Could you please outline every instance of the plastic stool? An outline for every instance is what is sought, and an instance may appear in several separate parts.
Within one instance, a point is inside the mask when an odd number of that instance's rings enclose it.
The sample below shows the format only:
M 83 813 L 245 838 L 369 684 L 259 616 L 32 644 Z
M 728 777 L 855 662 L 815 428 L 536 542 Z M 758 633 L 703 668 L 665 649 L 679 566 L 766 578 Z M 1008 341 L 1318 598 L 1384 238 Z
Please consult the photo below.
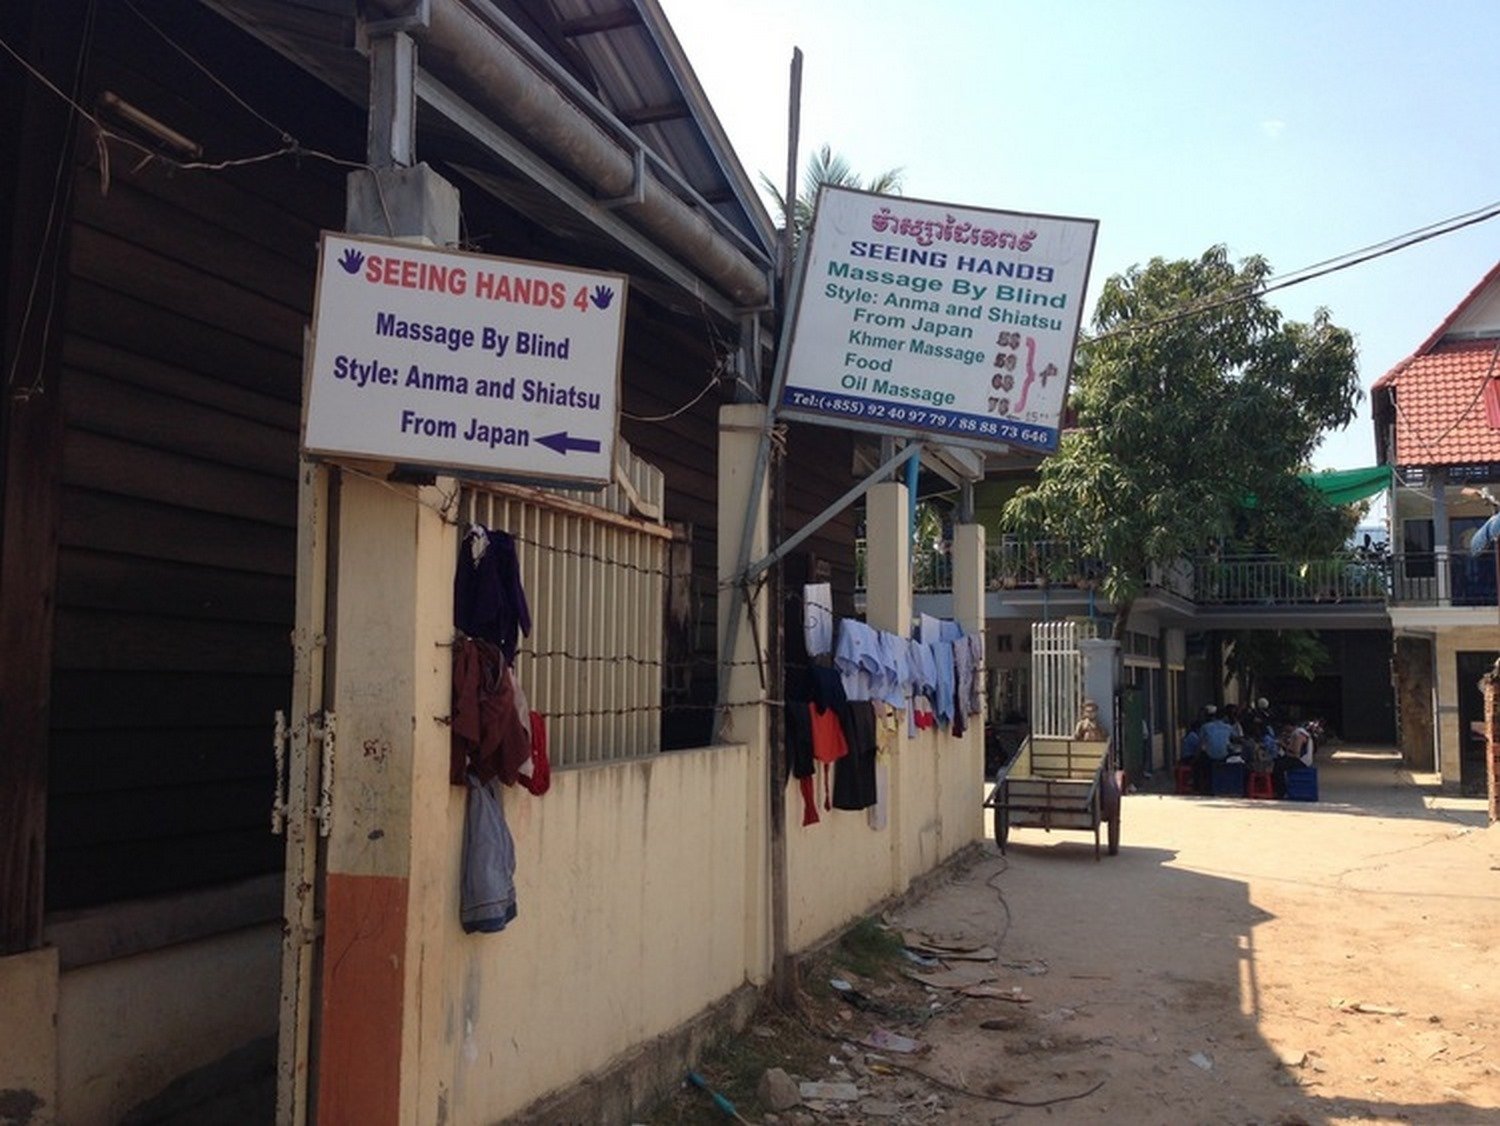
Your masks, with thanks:
M 1193 767 L 1191 763 L 1181 763 L 1176 766 L 1174 774 L 1174 794 L 1190 794 L 1194 792 Z
M 1235 797 L 1244 798 L 1246 791 L 1246 767 L 1241 763 L 1223 763 L 1215 762 L 1212 768 L 1211 792 L 1214 796 Z
M 1318 802 L 1318 771 L 1314 768 L 1291 769 L 1284 775 L 1286 786 L 1286 796 L 1289 800 L 1314 802 Z
M 1253 799 L 1269 799 L 1274 797 L 1272 776 L 1270 772 L 1258 771 L 1251 771 L 1248 776 L 1248 796 Z

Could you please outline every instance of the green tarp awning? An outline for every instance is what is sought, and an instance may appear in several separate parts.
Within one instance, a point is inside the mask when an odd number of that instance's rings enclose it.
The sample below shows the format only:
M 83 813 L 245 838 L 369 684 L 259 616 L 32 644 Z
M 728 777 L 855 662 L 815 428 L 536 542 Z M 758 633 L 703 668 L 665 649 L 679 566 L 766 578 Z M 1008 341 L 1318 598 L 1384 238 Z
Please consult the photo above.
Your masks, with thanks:
M 1389 489 L 1391 485 L 1391 469 L 1387 466 L 1301 473 L 1298 478 L 1316 490 L 1331 507 L 1338 507 L 1353 504 Z M 1257 497 L 1251 493 L 1244 501 L 1245 507 L 1257 507 Z
M 1349 505 L 1388 490 L 1391 484 L 1391 468 L 1387 465 L 1374 467 L 1306 473 L 1300 475 L 1302 480 L 1319 491 L 1330 505 L 1335 507 Z

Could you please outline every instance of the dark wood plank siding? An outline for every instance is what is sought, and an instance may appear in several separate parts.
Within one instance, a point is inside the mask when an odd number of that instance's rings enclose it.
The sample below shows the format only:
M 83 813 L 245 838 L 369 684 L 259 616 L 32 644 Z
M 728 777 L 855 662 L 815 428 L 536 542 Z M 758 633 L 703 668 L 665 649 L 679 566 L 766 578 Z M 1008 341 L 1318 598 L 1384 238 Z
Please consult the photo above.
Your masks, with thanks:
M 61 374 L 63 406 L 47 845 L 47 904 L 56 910 L 173 891 L 274 871 L 281 866 L 280 841 L 269 833 L 272 712 L 289 700 L 296 504 L 296 459 L 303 331 L 310 318 L 318 230 L 342 223 L 343 171 L 326 165 L 277 162 L 218 172 L 172 170 L 111 144 L 106 169 L 92 143 L 78 149 Z M 277 141 L 206 83 L 204 76 L 120 9 L 105 16 L 96 39 L 95 81 L 220 153 L 268 151 Z M 250 41 L 180 5 L 156 4 L 194 25 L 173 24 L 174 34 L 198 31 L 194 51 L 212 67 L 262 68 L 257 81 L 237 89 L 276 90 L 290 70 Z

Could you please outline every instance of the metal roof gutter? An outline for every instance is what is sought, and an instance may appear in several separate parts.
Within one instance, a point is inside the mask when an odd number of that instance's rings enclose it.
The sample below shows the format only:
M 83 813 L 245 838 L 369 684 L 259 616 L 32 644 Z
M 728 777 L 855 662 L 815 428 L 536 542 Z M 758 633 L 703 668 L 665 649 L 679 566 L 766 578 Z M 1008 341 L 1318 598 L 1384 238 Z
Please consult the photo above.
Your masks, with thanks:
M 626 209 L 635 222 L 699 271 L 743 309 L 764 307 L 770 300 L 770 266 L 758 264 L 719 230 L 715 221 L 683 200 L 660 180 L 653 156 L 638 143 L 630 149 L 558 88 L 557 81 L 527 57 L 526 39 L 505 16 L 486 3 L 483 16 L 463 0 L 430 0 L 428 24 L 408 29 L 420 46 L 419 66 L 452 83 L 479 106 L 521 129 L 529 138 L 593 190 L 603 205 Z M 405 14 L 410 0 L 371 0 L 373 6 L 394 17 Z

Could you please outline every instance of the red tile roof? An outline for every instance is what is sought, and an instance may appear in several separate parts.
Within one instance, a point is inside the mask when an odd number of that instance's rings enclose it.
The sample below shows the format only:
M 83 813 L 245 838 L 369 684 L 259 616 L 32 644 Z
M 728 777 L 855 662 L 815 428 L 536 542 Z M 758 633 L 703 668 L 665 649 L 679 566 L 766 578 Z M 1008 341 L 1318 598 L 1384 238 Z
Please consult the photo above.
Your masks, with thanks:
M 1496 264 L 1410 357 L 1397 364 L 1372 385 L 1374 395 L 1388 394 L 1394 402 L 1395 464 L 1437 466 L 1500 462 L 1500 407 L 1495 380 L 1500 378 L 1500 338 L 1444 340 L 1450 327 L 1468 307 L 1500 279 L 1500 263 Z
M 1500 462 L 1500 430 L 1492 429 L 1484 400 L 1487 385 L 1500 373 L 1500 339 L 1442 342 L 1423 354 L 1414 355 L 1379 380 L 1375 387 L 1395 392 L 1395 463 L 1399 465 L 1454 465 Z

